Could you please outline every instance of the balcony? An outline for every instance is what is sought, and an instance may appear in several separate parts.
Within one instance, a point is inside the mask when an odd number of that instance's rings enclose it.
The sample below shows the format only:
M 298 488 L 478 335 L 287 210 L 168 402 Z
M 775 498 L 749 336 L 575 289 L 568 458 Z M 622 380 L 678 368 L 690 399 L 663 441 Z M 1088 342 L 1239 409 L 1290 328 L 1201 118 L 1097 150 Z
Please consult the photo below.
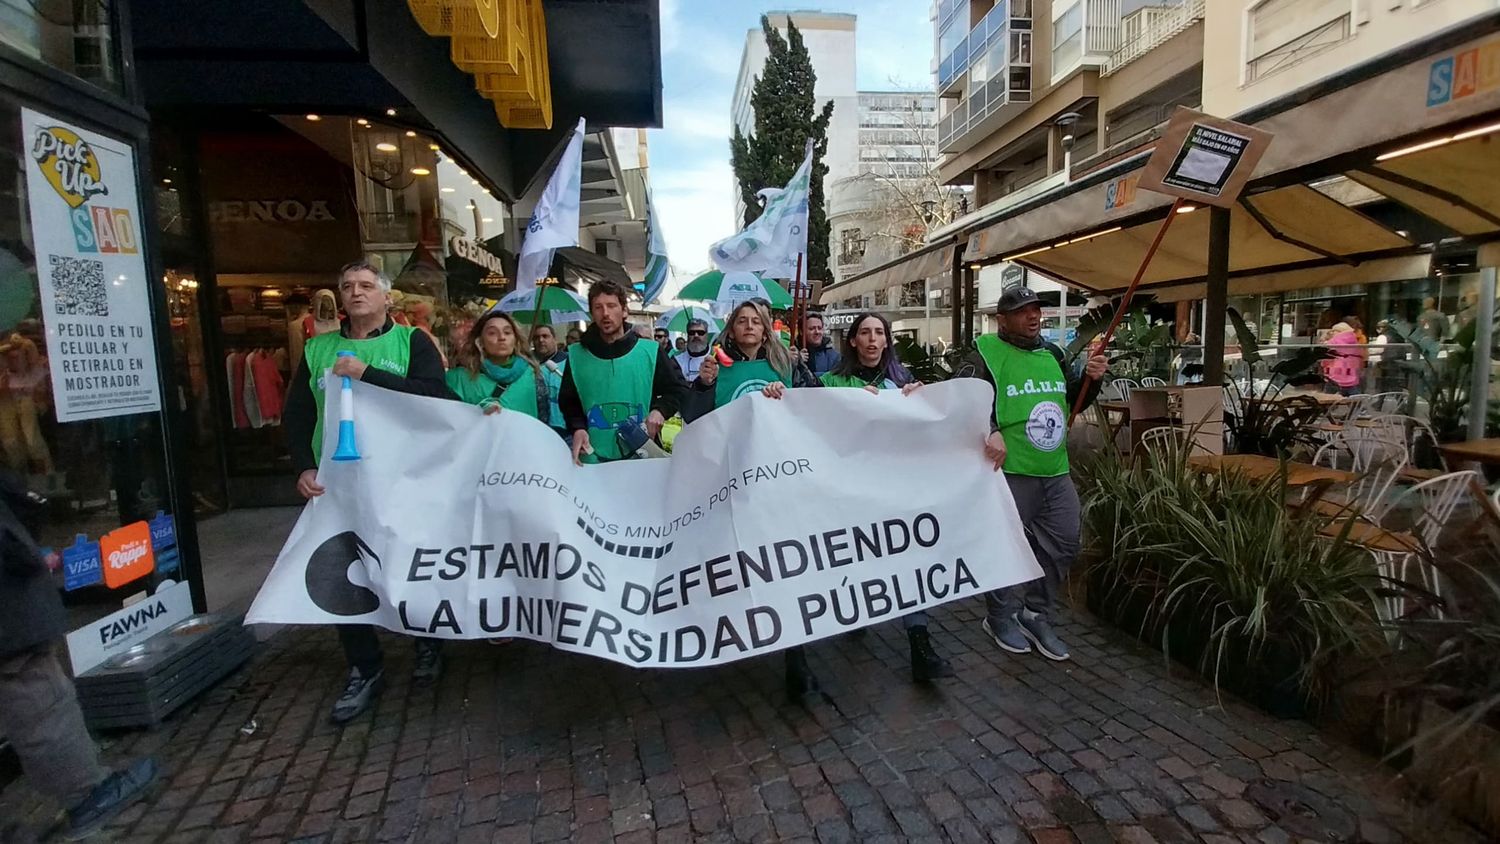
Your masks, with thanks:
M 1205 14 L 1206 0 L 1177 0 L 1157 5 L 1140 8 L 1120 20 L 1118 47 L 1110 54 L 1101 71 L 1102 76 L 1110 75 L 1203 20 Z
M 989 128 L 1004 121 L 998 115 L 1005 106 L 1016 103 L 1029 103 L 1031 98 L 1031 39 L 1030 0 L 1001 0 L 944 60 L 940 77 L 939 93 L 956 93 L 960 96 L 949 112 L 938 121 L 938 149 L 945 153 L 957 151 L 963 137 L 976 130 Z
M 939 121 L 938 138 L 938 151 L 945 154 L 962 151 L 968 146 L 962 140 L 972 132 L 992 129 L 1002 124 L 1020 109 L 1005 109 L 1007 105 L 1026 104 L 1031 100 L 1029 66 L 1024 75 L 1007 72 L 993 78 L 977 88 L 972 88 L 968 97 L 958 102 L 950 112 Z
M 1010 30 L 1030 31 L 1031 27 L 1030 0 L 1000 0 L 994 6 L 947 55 L 940 57 L 938 72 L 938 94 L 948 94 L 956 83 L 960 82 L 973 63 L 984 56 L 994 43 L 1005 38 Z

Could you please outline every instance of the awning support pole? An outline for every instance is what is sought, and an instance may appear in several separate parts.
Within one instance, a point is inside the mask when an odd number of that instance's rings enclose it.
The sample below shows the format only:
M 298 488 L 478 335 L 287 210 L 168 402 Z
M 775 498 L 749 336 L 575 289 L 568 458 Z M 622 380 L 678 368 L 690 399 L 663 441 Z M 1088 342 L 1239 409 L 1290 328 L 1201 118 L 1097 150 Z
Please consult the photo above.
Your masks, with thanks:
M 1225 324 L 1227 313 L 1227 291 L 1231 221 L 1230 209 L 1215 206 L 1210 208 L 1210 217 L 1206 283 L 1204 332 L 1202 336 L 1204 347 L 1204 373 L 1203 384 L 1210 386 L 1222 385 L 1224 377 Z
M 1142 259 L 1134 277 L 1122 296 L 1110 324 L 1094 348 L 1105 349 L 1111 341 L 1114 333 L 1128 311 L 1130 303 L 1150 263 L 1184 202 L 1183 198 L 1177 198 L 1173 203 Z M 1069 427 L 1081 411 L 1092 379 L 1085 373 L 1076 401 L 1069 418 Z
M 963 343 L 961 332 L 961 322 L 963 306 L 962 270 L 963 264 L 962 254 L 963 250 L 956 248 L 952 257 L 950 287 L 951 345 L 955 347 L 961 347 Z
M 1492 266 L 1480 268 L 1479 300 L 1475 320 L 1475 340 L 1472 348 L 1473 356 L 1469 400 L 1468 440 L 1484 439 L 1487 424 L 1491 367 L 1490 363 L 1493 334 L 1497 280 L 1497 268 Z

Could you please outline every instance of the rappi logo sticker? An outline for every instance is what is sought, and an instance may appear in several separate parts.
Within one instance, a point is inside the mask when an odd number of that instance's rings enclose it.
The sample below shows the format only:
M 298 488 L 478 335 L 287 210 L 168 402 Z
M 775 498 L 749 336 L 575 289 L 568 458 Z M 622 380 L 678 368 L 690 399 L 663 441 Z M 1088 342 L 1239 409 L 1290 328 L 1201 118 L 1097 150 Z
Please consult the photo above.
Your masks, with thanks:
M 143 520 L 122 527 L 103 536 L 100 541 L 100 552 L 102 563 L 104 584 L 110 588 L 116 588 L 150 574 L 154 570 L 155 560 L 151 545 L 151 533 L 149 523 Z
M 98 157 L 88 143 L 70 129 L 56 126 L 38 130 L 30 153 L 44 177 L 55 191 L 66 201 L 70 208 L 78 208 L 94 196 L 107 194 Z

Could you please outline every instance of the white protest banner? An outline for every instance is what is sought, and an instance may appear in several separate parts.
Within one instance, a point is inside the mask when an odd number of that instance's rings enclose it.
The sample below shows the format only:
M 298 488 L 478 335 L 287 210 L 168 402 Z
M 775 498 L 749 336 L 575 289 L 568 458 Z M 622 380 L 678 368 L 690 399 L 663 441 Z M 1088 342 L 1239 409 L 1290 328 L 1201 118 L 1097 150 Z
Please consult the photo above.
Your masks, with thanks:
M 26 180 L 47 353 L 58 422 L 67 422 L 160 410 L 160 403 L 148 292 L 149 285 L 143 251 L 134 151 L 127 143 L 94 133 L 29 109 L 22 109 Z
M 786 648 L 1040 576 L 1006 485 L 981 453 L 994 393 L 983 381 L 962 380 L 923 387 L 911 396 L 855 390 L 792 390 L 780 402 L 757 395 L 741 398 L 691 424 L 675 439 L 673 457 L 575 468 L 565 444 L 541 422 L 511 411 L 484 418 L 476 407 L 354 384 L 360 461 L 321 464 L 319 478 L 328 492 L 308 504 L 247 616 L 247 623 L 371 623 L 392 630 L 445 638 L 519 636 L 645 668 L 711 665 Z M 331 420 L 323 455 L 334 451 Z

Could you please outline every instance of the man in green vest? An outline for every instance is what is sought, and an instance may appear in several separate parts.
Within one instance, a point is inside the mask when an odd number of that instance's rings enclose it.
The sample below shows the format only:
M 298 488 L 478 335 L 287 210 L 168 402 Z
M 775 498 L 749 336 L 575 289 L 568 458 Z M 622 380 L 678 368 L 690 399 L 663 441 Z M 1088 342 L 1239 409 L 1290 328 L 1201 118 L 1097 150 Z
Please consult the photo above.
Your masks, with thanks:
M 635 455 L 631 437 L 643 427 L 646 435 L 654 439 L 667 419 L 678 412 L 685 386 L 677 366 L 648 332 L 643 337 L 626 322 L 628 293 L 620 284 L 607 280 L 596 283 L 589 289 L 588 300 L 592 322 L 577 343 L 568 346 L 568 358 L 557 400 L 571 437 L 573 458 L 578 465 L 627 459 Z
M 309 338 L 291 383 L 283 416 L 293 468 L 299 472 L 296 489 L 307 500 L 325 494 L 325 489 L 318 481 L 317 469 L 322 451 L 326 378 L 347 376 L 381 388 L 418 395 L 451 398 L 440 352 L 427 334 L 412 327 L 394 324 L 387 312 L 391 283 L 375 266 L 359 260 L 341 268 L 338 293 L 345 316 L 338 331 Z M 350 669 L 346 686 L 332 709 L 332 721 L 344 725 L 371 706 L 384 684 L 382 652 L 374 628 L 369 625 L 338 625 L 339 635 Z M 434 684 L 441 672 L 440 639 L 416 639 L 417 655 L 412 679 L 418 687 Z M 354 352 L 352 356 L 340 356 L 339 352 Z
M 1080 504 L 1070 476 L 1066 444 L 1068 418 L 1083 382 L 1075 368 L 1067 367 L 1064 351 L 1041 339 L 1041 304 L 1035 292 L 1019 286 L 1005 290 L 998 303 L 999 334 L 980 337 L 957 371 L 957 376 L 982 378 L 997 392 L 984 451 L 998 471 L 1002 466 L 1031 547 L 1045 574 L 1039 579 L 986 593 L 988 613 L 982 626 L 1003 650 L 1023 655 L 1035 649 L 1050 660 L 1067 660 L 1071 654 L 1050 623 L 1060 585 L 1080 546 Z M 1092 403 L 1108 362 L 1101 352 L 1091 352 L 1081 370 L 1092 379 L 1087 401 Z

